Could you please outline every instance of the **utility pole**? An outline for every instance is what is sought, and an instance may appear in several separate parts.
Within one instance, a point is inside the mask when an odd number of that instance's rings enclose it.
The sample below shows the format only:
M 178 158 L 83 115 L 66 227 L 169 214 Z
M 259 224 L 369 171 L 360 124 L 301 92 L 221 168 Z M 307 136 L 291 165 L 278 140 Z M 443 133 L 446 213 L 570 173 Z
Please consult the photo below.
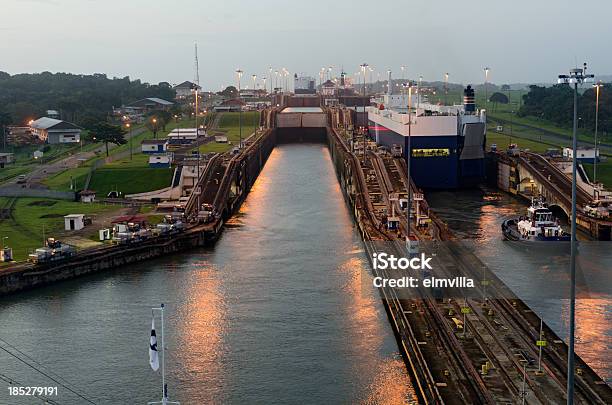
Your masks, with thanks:
M 576 220 L 576 193 L 577 171 L 577 127 L 578 119 L 577 115 L 578 103 L 578 85 L 592 80 L 595 76 L 591 74 L 586 74 L 587 65 L 584 63 L 583 68 L 577 68 L 571 69 L 569 75 L 558 75 L 558 83 L 573 84 L 574 90 L 573 123 L 573 128 L 572 147 L 573 151 L 572 160 L 572 203 L 571 226 L 571 245 L 570 268 L 570 298 L 569 331 L 568 359 L 567 370 L 567 405 L 573 405 L 574 401 L 575 347 L 575 322 L 576 278 L 576 256 L 577 250 L 576 229 L 577 225 Z

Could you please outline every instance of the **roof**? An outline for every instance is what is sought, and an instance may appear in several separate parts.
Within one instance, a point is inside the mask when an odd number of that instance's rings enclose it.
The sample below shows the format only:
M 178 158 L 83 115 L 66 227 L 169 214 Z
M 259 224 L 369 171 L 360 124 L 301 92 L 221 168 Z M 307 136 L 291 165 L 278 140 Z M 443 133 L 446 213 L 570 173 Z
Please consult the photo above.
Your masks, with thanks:
M 233 105 L 237 106 L 239 105 L 241 106 L 246 104 L 241 100 L 237 99 L 230 99 L 225 101 L 224 101 L 220 104 L 223 106 L 229 106 Z
M 324 82 L 322 86 L 325 87 L 335 87 L 336 85 L 335 83 L 330 80 L 326 80 L 328 81 Z
M 166 105 L 173 105 L 174 103 L 160 98 L 156 98 L 155 97 L 151 98 L 147 98 L 145 99 L 159 104 Z
M 164 144 L 168 141 L 164 139 L 147 139 L 142 141 L 142 144 L 147 145 L 147 144 L 151 145 L 155 145 Z
M 119 216 L 113 219 L 111 223 L 135 222 L 146 222 L 146 216 L 140 215 L 126 215 L 122 216 Z
M 199 86 L 192 82 L 188 81 L 185 81 L 181 83 L 175 86 L 174 85 L 174 89 L 192 89 L 197 86 L 197 88 L 201 89 L 201 86 Z
M 83 190 L 78 193 L 82 196 L 90 195 L 94 195 L 97 193 L 93 190 L 89 190 L 85 189 L 87 190 Z
M 175 104 L 171 102 L 160 98 L 152 97 L 150 98 L 146 98 L 138 100 L 128 105 L 128 107 L 131 106 L 145 105 L 153 103 L 156 104 L 165 106 L 169 106 Z
M 47 117 L 41 117 L 30 124 L 31 128 L 48 130 L 52 128 L 75 129 L 81 129 L 77 125 L 64 121 Z
M 84 214 L 67 214 L 69 215 L 65 215 L 64 218 L 80 218 L 84 217 Z

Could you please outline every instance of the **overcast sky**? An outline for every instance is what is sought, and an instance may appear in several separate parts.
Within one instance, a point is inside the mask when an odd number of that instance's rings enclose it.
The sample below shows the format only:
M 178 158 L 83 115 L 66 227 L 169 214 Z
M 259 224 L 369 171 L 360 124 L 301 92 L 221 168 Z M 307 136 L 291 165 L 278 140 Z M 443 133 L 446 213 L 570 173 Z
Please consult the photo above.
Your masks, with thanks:
M 153 83 L 167 81 L 173 84 L 194 78 L 194 42 L 199 43 L 200 81 L 204 88 L 216 90 L 222 85 L 235 83 L 233 71 L 239 67 L 246 73 L 242 83 L 254 73 L 260 77 L 268 76 L 268 67 L 278 68 L 285 67 L 291 72 L 303 72 L 317 77 L 322 66 L 343 67 L 350 74 L 356 72 L 360 63 L 366 62 L 375 67 L 374 80 L 389 68 L 399 77 L 401 65 L 406 65 L 407 76 L 415 78 L 421 75 L 427 80 L 442 80 L 444 72 L 449 72 L 451 82 L 475 83 L 483 81 L 483 67 L 491 67 L 490 80 L 497 83 L 554 81 L 557 75 L 566 71 L 578 62 L 588 61 L 593 74 L 612 74 L 612 22 L 612 0 L 590 0 L 573 3 L 565 0 L 437 0 L 305 0 L 300 2 L 291 0 L 171 0 L 0 0 L 0 70 L 12 73 L 50 71 L 81 73 L 105 73 L 109 76 L 138 78 Z

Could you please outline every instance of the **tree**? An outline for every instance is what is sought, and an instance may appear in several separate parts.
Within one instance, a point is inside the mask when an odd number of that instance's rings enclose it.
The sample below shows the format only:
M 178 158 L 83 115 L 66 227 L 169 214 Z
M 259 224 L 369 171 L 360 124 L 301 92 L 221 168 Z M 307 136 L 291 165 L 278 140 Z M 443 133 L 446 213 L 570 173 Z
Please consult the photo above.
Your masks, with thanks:
M 497 104 L 499 103 L 504 104 L 508 104 L 509 100 L 507 96 L 505 94 L 498 92 L 494 92 L 489 99 L 490 102 L 494 103 L 494 112 L 497 108 Z
M 233 86 L 229 86 L 224 89 L 224 90 L 217 93 L 218 94 L 231 99 L 239 97 L 238 96 L 238 90 Z
M 108 144 L 112 143 L 116 145 L 121 145 L 126 143 L 127 141 L 124 136 L 126 132 L 122 127 L 118 125 L 114 125 L 107 122 L 100 122 L 94 126 L 91 130 L 92 137 L 97 141 L 105 142 L 106 151 L 106 155 L 108 158 L 109 154 Z

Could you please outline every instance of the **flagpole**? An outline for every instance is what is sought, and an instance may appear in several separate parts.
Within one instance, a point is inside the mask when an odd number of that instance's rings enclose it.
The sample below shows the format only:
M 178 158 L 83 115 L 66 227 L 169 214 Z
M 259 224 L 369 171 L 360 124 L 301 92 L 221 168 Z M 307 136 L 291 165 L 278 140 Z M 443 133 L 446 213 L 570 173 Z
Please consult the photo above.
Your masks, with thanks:
M 161 337 L 160 341 L 161 345 L 161 357 L 162 379 L 162 397 L 161 401 L 148 402 L 149 405 L 156 404 L 167 405 L 172 404 L 176 404 L 180 405 L 180 402 L 172 401 L 168 401 L 167 387 L 165 381 L 165 357 L 164 334 L 164 311 L 165 305 L 162 303 L 159 308 L 152 308 L 152 312 L 154 315 L 154 311 L 160 311 L 161 321 Z

